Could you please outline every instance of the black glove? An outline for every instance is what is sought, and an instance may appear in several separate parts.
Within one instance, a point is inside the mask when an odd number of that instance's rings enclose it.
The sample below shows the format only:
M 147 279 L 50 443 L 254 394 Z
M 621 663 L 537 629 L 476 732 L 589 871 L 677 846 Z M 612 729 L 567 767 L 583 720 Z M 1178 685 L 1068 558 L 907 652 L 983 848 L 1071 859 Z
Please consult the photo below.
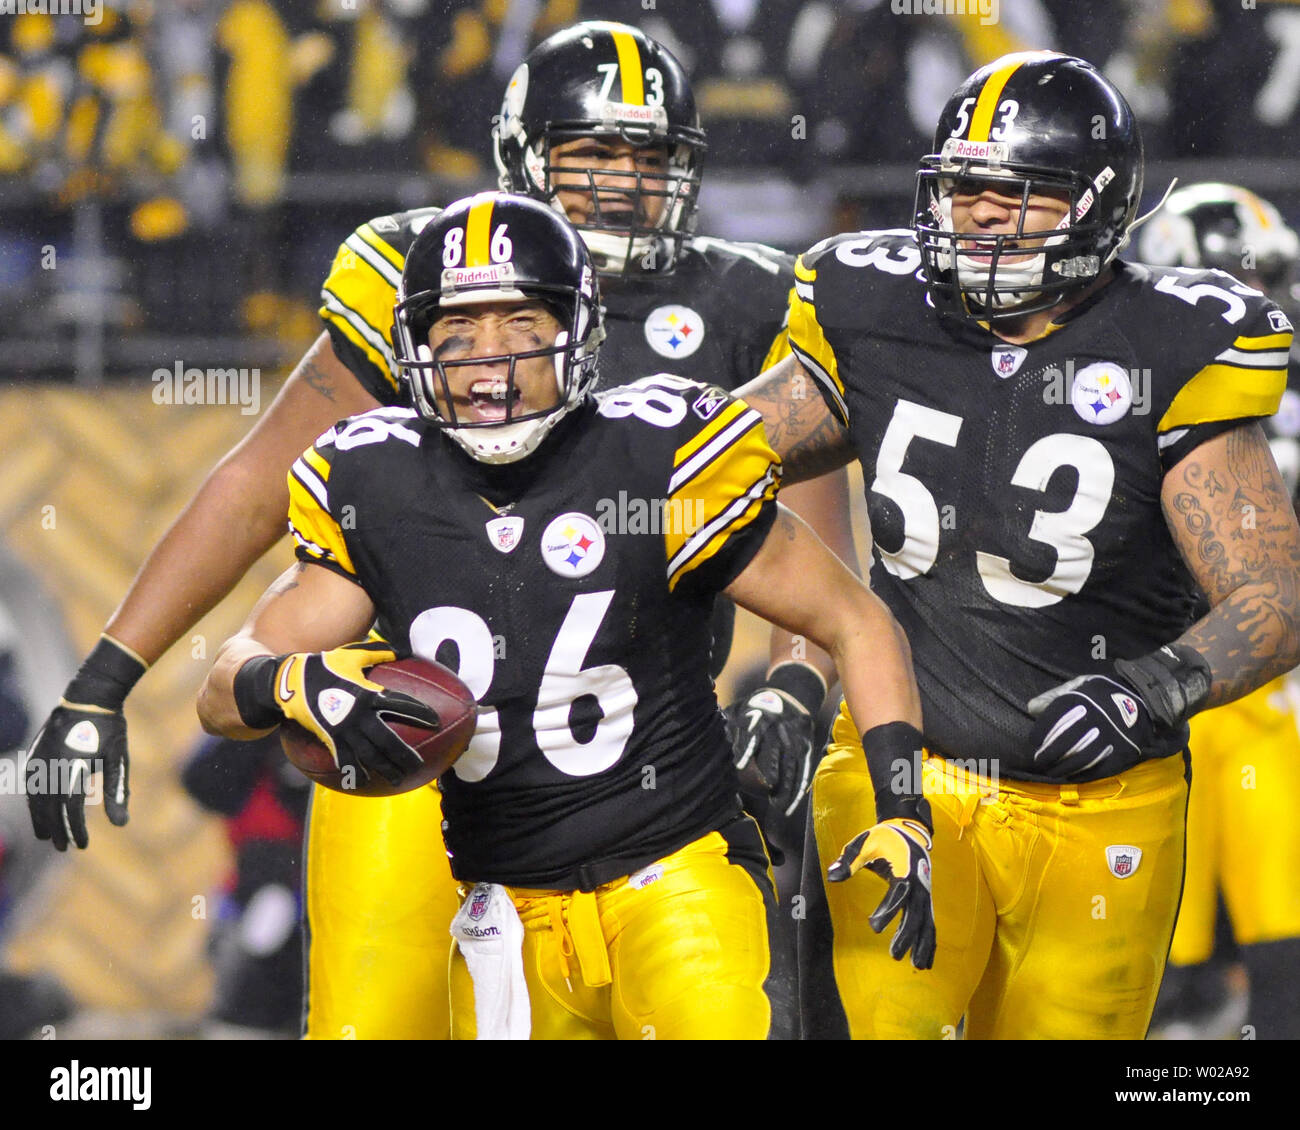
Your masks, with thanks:
M 66 851 L 70 839 L 82 850 L 89 845 L 84 806 L 88 798 L 94 803 L 98 795 L 90 789 L 92 774 L 100 773 L 105 812 L 114 826 L 128 823 L 128 759 L 126 725 L 122 708 L 127 695 L 148 667 L 142 660 L 105 635 L 87 658 L 29 748 L 25 769 L 25 786 L 34 833 L 39 840 L 50 840 L 58 851 Z
M 897 721 L 873 728 L 862 736 L 875 791 L 877 823 L 851 840 L 827 872 L 829 882 L 844 882 L 864 867 L 889 882 L 887 892 L 868 922 L 876 933 L 881 933 L 901 910 L 902 919 L 889 949 L 892 957 L 901 961 L 910 950 L 913 967 L 924 970 L 933 967 L 936 939 L 931 891 L 931 852 L 933 845 L 933 825 L 929 803 L 920 793 L 920 782 L 910 770 L 919 760 L 923 735 L 912 726 Z M 897 792 L 895 766 L 900 759 L 910 768 L 907 777 L 913 778 L 913 790 Z
M 817 671 L 801 663 L 783 663 L 770 673 L 767 684 L 725 710 L 735 764 L 747 810 L 758 819 L 768 839 L 789 850 L 802 846 L 803 834 L 789 835 L 783 825 L 794 813 L 811 784 L 817 712 L 825 696 L 825 685 Z
M 1208 699 L 1212 675 L 1207 662 L 1192 648 L 1175 643 L 1137 660 L 1117 660 L 1114 676 L 1101 674 L 1076 677 L 1033 698 L 1027 708 L 1037 721 L 1029 739 L 1035 771 L 1053 780 L 1094 780 L 1118 774 L 1146 759 L 1173 751 L 1169 743 L 1156 740 L 1182 727 L 1189 716 Z
M 252 728 L 267 728 L 287 719 L 299 724 L 329 749 L 339 770 L 362 770 L 359 781 L 367 780 L 374 771 L 394 786 L 424 763 L 384 722 L 384 718 L 432 730 L 442 727 L 436 711 L 405 693 L 388 690 L 364 677 L 368 668 L 397 659 L 393 648 L 380 640 L 350 644 L 321 653 L 293 653 L 277 657 L 263 656 L 247 661 L 236 674 L 234 684 L 235 701 L 243 721 Z

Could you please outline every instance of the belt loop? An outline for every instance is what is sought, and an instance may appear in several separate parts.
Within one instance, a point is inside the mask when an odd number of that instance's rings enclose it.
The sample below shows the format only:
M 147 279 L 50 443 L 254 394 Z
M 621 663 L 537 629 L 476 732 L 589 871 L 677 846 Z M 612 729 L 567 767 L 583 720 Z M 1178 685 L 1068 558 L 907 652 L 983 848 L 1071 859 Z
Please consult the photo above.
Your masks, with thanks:
M 575 892 L 569 897 L 568 920 L 574 947 L 584 983 L 593 988 L 612 983 L 612 975 L 607 948 L 600 922 L 596 894 L 589 892 Z
M 569 991 L 573 991 L 570 977 L 571 969 L 568 959 L 574 952 L 574 946 L 562 913 L 562 898 L 558 896 L 546 897 L 546 905 L 551 929 L 556 938 L 558 953 L 562 976 Z
M 1060 787 L 1060 803 L 1072 806 L 1079 804 L 1079 791 L 1077 786 L 1069 785 L 1064 785 Z

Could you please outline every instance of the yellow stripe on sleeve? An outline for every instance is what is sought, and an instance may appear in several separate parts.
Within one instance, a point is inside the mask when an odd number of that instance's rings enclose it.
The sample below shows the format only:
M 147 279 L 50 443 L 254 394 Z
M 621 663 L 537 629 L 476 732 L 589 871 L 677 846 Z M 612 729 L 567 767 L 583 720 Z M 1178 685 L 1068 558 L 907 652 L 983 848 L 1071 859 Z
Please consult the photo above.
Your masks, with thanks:
M 330 462 L 313 446 L 305 452 L 301 458 L 318 474 L 323 482 L 328 483 L 331 466 Z
M 364 230 L 360 230 L 339 248 L 322 288 L 319 315 L 328 325 L 338 330 L 355 346 L 383 380 L 393 387 L 397 387 L 392 370 L 391 326 L 396 295 L 394 279 L 400 277 L 402 259 L 398 255 L 395 266 L 389 266 L 395 253 L 391 247 L 381 259 L 381 250 L 365 251 L 372 246 L 370 239 L 363 242 L 361 251 L 350 245 Z M 389 271 L 390 278 L 380 271 Z
M 628 31 L 610 29 L 617 50 L 623 103 L 640 106 L 645 105 L 644 96 L 644 84 L 641 61 L 636 41 Z
M 395 267 L 399 275 L 404 266 L 404 256 L 377 234 L 371 225 L 367 223 L 358 228 L 355 234 L 368 245 Z
M 1203 368 L 1183 386 L 1160 421 L 1157 430 L 1162 433 L 1177 428 L 1203 423 L 1253 417 L 1269 417 L 1277 411 L 1286 383 L 1286 369 L 1252 369 L 1230 364 L 1214 363 Z
M 471 205 L 467 219 L 465 240 L 466 256 L 465 266 L 470 267 L 481 267 L 490 265 L 489 247 L 490 243 L 491 222 L 494 206 L 494 198 L 489 194 L 485 194 Z
M 710 455 L 707 445 L 696 457 L 705 457 L 704 465 L 670 489 L 663 523 L 670 592 L 683 576 L 718 554 L 733 537 L 758 517 L 765 502 L 775 497 L 781 477 L 781 461 L 769 444 L 760 415 L 741 403 L 742 413 L 712 438 L 719 449 Z
M 730 404 L 685 444 L 679 447 L 674 454 L 673 471 L 675 476 L 705 444 L 716 437 L 738 417 L 747 410 L 747 405 L 737 400 Z
M 289 527 L 298 545 L 312 558 L 336 563 L 349 573 L 355 575 L 356 571 L 345 543 L 342 530 L 331 514 L 325 509 L 303 479 L 291 468 L 287 477 L 290 495 L 289 512 Z M 314 467 L 316 463 L 304 457 L 299 462 L 307 462 Z
M 845 402 L 845 387 L 838 373 L 838 362 L 833 349 L 819 323 L 814 303 L 799 292 L 801 288 L 798 284 L 791 290 L 787 329 L 788 342 L 792 350 L 814 378 L 825 386 L 835 404 L 835 411 L 841 422 L 847 425 L 847 406 Z M 814 281 L 816 272 L 807 270 L 799 260 L 796 265 L 796 277 L 800 284 Z M 804 294 L 810 294 L 810 290 L 804 285 Z
M 1290 350 L 1294 333 L 1288 332 L 1280 332 L 1273 334 L 1252 337 L 1243 335 L 1236 338 L 1232 348 L 1255 351 Z

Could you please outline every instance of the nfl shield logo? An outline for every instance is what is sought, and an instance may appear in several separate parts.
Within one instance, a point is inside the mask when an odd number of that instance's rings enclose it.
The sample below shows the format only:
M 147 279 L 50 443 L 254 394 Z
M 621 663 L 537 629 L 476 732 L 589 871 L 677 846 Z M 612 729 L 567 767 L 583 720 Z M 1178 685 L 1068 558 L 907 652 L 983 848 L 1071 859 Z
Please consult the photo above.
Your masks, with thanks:
M 477 888 L 471 893 L 469 912 L 470 920 L 479 921 L 487 911 L 491 893 L 488 888 Z
M 493 547 L 502 553 L 509 553 L 520 543 L 524 522 L 523 517 L 507 516 L 495 518 L 486 522 L 486 529 Z
M 1016 373 L 1027 356 L 1027 348 L 1013 346 L 994 348 L 990 358 L 994 372 L 1000 378 L 1004 379 Z
M 1138 868 L 1142 855 L 1141 849 L 1131 845 L 1112 845 L 1105 848 L 1109 870 L 1116 878 L 1123 879 L 1132 875 Z

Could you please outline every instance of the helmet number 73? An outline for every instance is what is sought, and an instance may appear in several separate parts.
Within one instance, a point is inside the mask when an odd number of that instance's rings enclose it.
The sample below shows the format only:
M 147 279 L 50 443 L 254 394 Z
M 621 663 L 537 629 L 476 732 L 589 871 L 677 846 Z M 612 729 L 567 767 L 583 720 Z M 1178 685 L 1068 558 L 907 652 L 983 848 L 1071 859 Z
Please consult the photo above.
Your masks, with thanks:
M 1099 524 L 1110 501 L 1114 480 L 1114 463 L 1104 445 L 1089 437 L 1065 433 L 1045 436 L 1026 449 L 1012 475 L 1010 485 L 1044 492 L 1057 468 L 1071 466 L 1078 472 L 1076 492 L 1064 512 L 1036 510 L 1026 537 L 1053 547 L 1058 558 L 1051 575 L 1039 582 L 1027 581 L 1013 574 L 1010 559 L 983 551 L 976 551 L 977 571 L 987 591 L 1000 602 L 1019 607 L 1037 608 L 1047 606 L 1081 590 L 1090 574 L 1095 548 L 1085 535 Z M 932 493 L 919 479 L 900 470 L 912 441 L 919 439 L 955 447 L 963 418 L 900 399 L 883 437 L 871 490 L 897 504 L 903 515 L 903 544 L 893 552 L 876 542 L 884 567 L 904 580 L 920 576 L 932 569 L 938 557 L 940 526 L 939 510 Z

